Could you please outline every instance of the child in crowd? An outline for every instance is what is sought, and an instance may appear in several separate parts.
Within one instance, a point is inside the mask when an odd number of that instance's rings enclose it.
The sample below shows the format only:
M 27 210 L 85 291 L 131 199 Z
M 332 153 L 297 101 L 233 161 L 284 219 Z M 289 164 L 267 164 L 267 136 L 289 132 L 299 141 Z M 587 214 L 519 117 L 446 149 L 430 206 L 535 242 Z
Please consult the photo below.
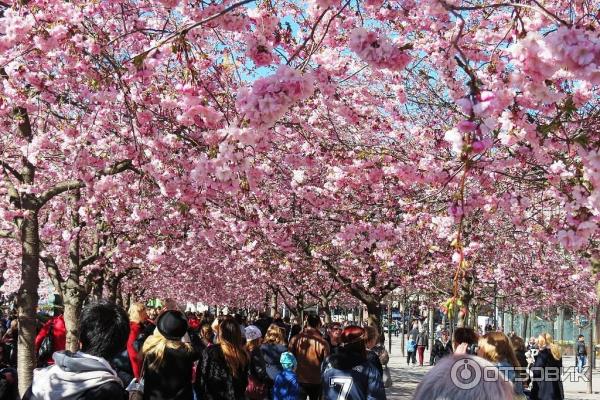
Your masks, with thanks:
M 299 397 L 299 386 L 295 372 L 297 364 L 295 356 L 289 352 L 285 352 L 281 354 L 280 363 L 283 367 L 283 371 L 277 375 L 274 383 L 273 394 L 273 400 L 297 400 Z
M 409 337 L 409 338 L 406 345 L 407 355 L 407 365 L 410 365 L 411 361 L 412 361 L 413 366 L 416 365 L 416 346 L 417 348 L 416 342 L 413 338 Z

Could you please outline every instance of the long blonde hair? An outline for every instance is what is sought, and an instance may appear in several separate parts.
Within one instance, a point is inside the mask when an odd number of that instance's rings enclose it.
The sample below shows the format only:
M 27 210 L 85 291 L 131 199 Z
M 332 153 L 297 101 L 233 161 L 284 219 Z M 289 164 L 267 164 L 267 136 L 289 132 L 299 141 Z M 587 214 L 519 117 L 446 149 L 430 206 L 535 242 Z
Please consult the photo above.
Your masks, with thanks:
M 240 326 L 233 318 L 225 318 L 219 326 L 219 343 L 225 359 L 231 373 L 235 378 L 249 363 L 249 356 L 243 345 Z
M 269 344 L 281 344 L 285 345 L 286 344 L 283 333 L 283 328 L 275 324 L 271 324 L 268 329 L 265 335 L 264 343 Z
M 478 343 L 479 347 L 483 353 L 483 358 L 484 358 L 491 362 L 496 363 L 506 360 L 514 367 L 519 367 L 519 364 L 509 338 L 503 332 L 493 332 L 493 331 L 486 334 L 480 338 Z
M 153 335 L 149 336 L 145 341 L 142 350 L 144 361 L 148 363 L 146 366 L 154 370 L 158 370 L 162 365 L 164 361 L 164 357 L 167 349 L 179 350 L 183 349 L 191 353 L 192 349 L 191 344 L 182 342 L 179 340 L 170 340 L 166 338 L 159 332 L 155 331 Z
M 136 302 L 136 303 L 131 304 L 128 311 L 129 319 L 132 322 L 140 323 L 144 322 L 146 313 L 146 308 L 144 304 L 140 302 Z
M 559 346 L 554 343 L 551 335 L 547 333 L 543 333 L 538 336 L 537 342 L 540 348 L 548 347 L 550 350 L 552 355 L 556 360 L 560 360 L 562 356 Z

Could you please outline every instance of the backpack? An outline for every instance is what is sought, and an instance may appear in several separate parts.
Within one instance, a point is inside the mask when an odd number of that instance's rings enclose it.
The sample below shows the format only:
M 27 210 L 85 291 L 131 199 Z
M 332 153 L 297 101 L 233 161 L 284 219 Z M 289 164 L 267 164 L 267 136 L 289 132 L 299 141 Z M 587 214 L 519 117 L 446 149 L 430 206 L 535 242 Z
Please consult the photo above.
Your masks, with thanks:
M 416 343 L 413 339 L 409 339 L 407 343 L 407 351 L 410 352 L 414 352 L 416 348 Z
M 54 321 L 52 319 L 49 327 L 48 334 L 44 338 L 41 343 L 40 347 L 38 351 L 38 364 L 44 364 L 49 360 L 53 353 L 53 346 L 54 348 L 53 337 Z

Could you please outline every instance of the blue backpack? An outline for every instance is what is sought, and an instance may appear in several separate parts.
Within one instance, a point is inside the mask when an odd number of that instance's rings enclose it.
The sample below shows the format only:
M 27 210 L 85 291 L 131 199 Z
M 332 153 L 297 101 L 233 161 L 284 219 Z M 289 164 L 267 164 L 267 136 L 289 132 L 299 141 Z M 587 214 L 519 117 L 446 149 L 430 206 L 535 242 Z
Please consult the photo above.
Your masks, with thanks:
M 407 343 L 407 351 L 410 352 L 414 352 L 416 349 L 416 344 L 415 340 L 411 339 L 409 339 Z

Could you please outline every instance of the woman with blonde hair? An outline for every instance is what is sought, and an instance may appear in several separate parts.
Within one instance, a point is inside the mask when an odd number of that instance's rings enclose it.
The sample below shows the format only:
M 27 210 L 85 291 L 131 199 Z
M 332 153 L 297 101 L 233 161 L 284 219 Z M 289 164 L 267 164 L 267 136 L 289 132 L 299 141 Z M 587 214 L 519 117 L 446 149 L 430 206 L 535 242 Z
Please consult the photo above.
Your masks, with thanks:
M 266 332 L 263 343 L 260 347 L 266 367 L 267 374 L 274 382 L 279 373 L 283 372 L 283 369 L 280 363 L 281 354 L 287 351 L 287 345 L 284 336 L 284 329 L 276 324 L 271 324 Z
M 541 333 L 537 339 L 537 343 L 539 351 L 531 368 L 533 385 L 532 383 L 531 399 L 536 400 L 560 400 L 564 399 L 564 392 L 561 378 L 562 372 L 562 359 L 560 349 L 553 341 L 552 337 L 547 333 Z
M 248 374 L 250 359 L 243 342 L 240 325 L 231 317 L 226 317 L 219 325 L 218 343 L 205 349 L 202 354 L 201 361 L 197 369 L 196 383 L 201 400 L 237 400 L 245 398 L 245 393 L 248 382 Z
M 502 332 L 491 331 L 482 336 L 479 340 L 478 345 L 479 345 L 478 356 L 479 356 L 493 363 L 505 377 L 513 384 L 513 388 L 516 396 L 524 396 L 523 387 L 523 382 L 526 377 L 523 370 L 521 370 L 520 365 L 517 359 L 509 338 Z
M 143 361 L 142 373 L 144 380 L 144 400 L 161 400 L 165 399 L 180 400 L 193 400 L 192 376 L 194 362 L 198 359 L 198 355 L 189 343 L 185 343 L 180 340 L 187 333 L 188 325 L 184 314 L 179 311 L 167 310 L 158 317 L 157 324 L 157 332 L 146 339 L 142 349 Z

